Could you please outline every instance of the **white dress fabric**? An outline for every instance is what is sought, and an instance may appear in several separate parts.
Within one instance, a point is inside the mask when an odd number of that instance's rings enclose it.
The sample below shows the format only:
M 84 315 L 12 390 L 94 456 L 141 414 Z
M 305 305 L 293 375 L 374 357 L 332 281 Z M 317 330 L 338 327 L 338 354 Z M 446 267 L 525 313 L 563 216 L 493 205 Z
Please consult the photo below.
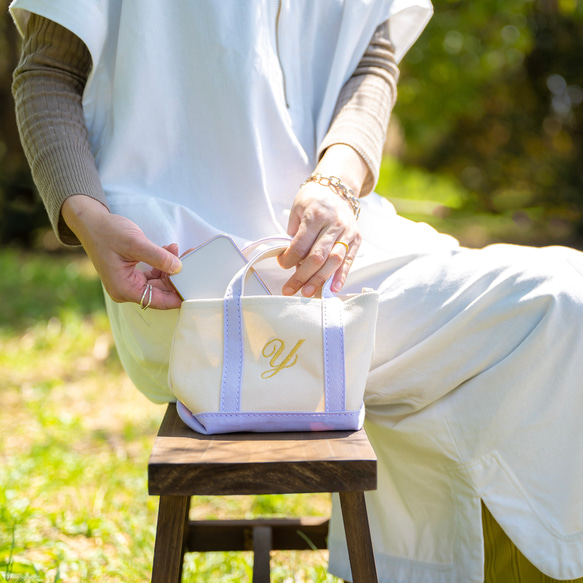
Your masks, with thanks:
M 453 238 L 398 217 L 391 205 L 374 194 L 365 198 L 359 225 L 365 240 L 345 288 L 346 292 L 374 286 L 381 294 L 375 354 L 366 388 L 367 430 L 379 459 L 379 489 L 366 495 L 380 580 L 386 583 L 463 583 L 483 581 L 483 548 L 480 499 L 524 555 L 543 572 L 557 579 L 583 577 L 583 340 L 579 331 L 583 306 L 583 261 L 581 253 L 562 248 L 537 249 L 499 245 L 480 250 L 462 249 Z M 398 59 L 417 38 L 432 13 L 428 0 L 252 0 L 208 0 L 164 2 L 151 0 L 16 0 L 10 8 L 22 31 L 29 11 L 53 19 L 85 41 L 95 62 L 83 99 L 91 142 L 111 210 L 133 219 L 156 244 L 178 243 L 181 251 L 199 244 L 218 233 L 228 233 L 241 243 L 285 232 L 289 209 L 300 184 L 314 169 L 318 148 L 330 124 L 338 93 L 360 60 L 377 25 L 388 19 Z M 138 388 L 156 403 L 174 400 L 167 386 L 168 358 L 177 312 L 142 311 L 134 304 L 116 304 L 106 300 L 121 362 Z M 338 508 L 334 510 L 330 538 L 330 572 L 351 579 Z M 263 275 L 274 290 L 282 275 L 269 271 Z

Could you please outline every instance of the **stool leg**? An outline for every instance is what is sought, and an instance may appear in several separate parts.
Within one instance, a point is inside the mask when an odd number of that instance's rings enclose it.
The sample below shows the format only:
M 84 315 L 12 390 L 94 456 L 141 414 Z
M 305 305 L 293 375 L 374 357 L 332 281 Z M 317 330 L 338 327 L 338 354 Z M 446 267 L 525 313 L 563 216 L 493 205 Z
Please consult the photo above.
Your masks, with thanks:
M 180 583 L 182 576 L 182 572 L 190 504 L 190 496 L 160 496 L 152 575 L 151 583 Z
M 352 583 L 378 583 L 378 580 L 364 495 L 362 491 L 356 492 L 343 492 L 339 493 L 352 574 Z
M 253 583 L 270 583 L 270 553 L 272 545 L 272 529 L 268 526 L 257 526 L 253 528 L 253 550 L 254 554 L 253 571 Z

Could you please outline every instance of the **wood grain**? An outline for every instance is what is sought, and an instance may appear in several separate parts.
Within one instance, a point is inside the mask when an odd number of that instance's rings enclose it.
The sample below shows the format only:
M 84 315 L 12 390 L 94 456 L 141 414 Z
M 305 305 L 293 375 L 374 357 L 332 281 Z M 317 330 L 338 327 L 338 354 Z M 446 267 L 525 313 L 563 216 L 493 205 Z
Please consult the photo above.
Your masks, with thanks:
M 347 545 L 353 578 L 351 583 L 372 583 L 378 580 L 365 501 L 364 492 L 340 492 L 340 498 Z
M 151 583 L 180 583 L 182 576 L 182 568 L 185 549 L 188 520 L 188 514 L 190 506 L 190 497 L 166 496 L 161 496 L 160 498 L 152 574 Z
M 199 520 L 190 522 L 187 543 L 188 551 L 204 552 L 213 551 L 238 551 L 253 550 L 253 528 L 260 526 L 270 527 L 272 534 L 272 550 L 299 550 L 326 549 L 329 523 L 328 519 L 324 517 L 300 517 L 293 518 L 258 519 L 250 520 Z
M 253 529 L 253 550 L 254 554 L 253 573 L 253 583 L 270 583 L 270 554 L 272 542 L 272 532 L 270 526 L 255 526 Z
M 173 404 L 169 406 L 155 442 L 149 463 L 149 493 L 153 495 L 207 495 L 293 493 L 371 490 L 376 488 L 376 457 L 364 430 L 353 432 L 267 433 L 252 433 L 206 436 L 195 433 L 180 420 Z

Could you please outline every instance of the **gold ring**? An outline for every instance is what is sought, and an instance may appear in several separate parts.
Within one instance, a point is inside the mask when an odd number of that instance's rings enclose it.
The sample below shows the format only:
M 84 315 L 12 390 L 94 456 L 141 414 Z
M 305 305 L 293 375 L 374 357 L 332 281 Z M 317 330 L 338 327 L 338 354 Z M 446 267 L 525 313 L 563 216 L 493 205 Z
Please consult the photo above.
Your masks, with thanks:
M 338 241 L 335 242 L 334 245 L 339 244 L 343 245 L 346 249 L 347 254 L 349 250 L 349 246 L 346 242 L 338 240 Z
M 148 309 L 151 303 L 153 290 L 153 286 L 151 284 L 147 284 L 147 285 L 142 295 L 140 302 L 140 310 L 144 310 Z M 146 304 L 144 304 L 144 301 L 146 297 L 146 295 L 148 295 L 148 299 Z

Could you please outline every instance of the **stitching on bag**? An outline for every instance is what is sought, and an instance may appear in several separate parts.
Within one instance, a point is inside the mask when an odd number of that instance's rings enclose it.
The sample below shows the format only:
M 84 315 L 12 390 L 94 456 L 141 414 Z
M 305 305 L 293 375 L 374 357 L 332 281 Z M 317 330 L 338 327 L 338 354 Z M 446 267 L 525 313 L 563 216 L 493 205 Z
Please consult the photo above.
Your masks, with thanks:
M 223 374 L 221 386 L 221 410 L 225 410 L 225 405 L 227 386 L 231 376 L 229 363 L 229 352 L 227 348 L 230 344 L 230 338 L 231 304 L 230 300 L 234 299 L 236 306 L 235 312 L 238 335 L 237 340 L 238 355 L 236 376 L 237 380 L 237 385 L 235 391 L 235 409 L 237 412 L 240 408 L 240 391 L 242 379 L 243 352 L 242 341 L 243 343 L 241 306 L 241 299 L 238 294 L 235 298 L 231 295 L 223 301 L 224 311 L 224 327 L 223 350 L 223 370 L 226 370 L 229 374 Z
M 345 370 L 346 365 L 345 360 L 345 353 L 344 332 L 343 311 L 339 309 L 339 321 L 341 334 L 340 335 L 340 346 L 342 358 L 342 367 L 340 373 L 342 392 L 342 407 L 346 409 L 346 400 L 345 391 L 346 387 Z
M 241 299 L 241 295 L 238 293 L 236 305 L 237 305 L 237 316 L 238 336 L 239 340 L 238 345 L 239 356 L 238 361 L 237 380 L 236 395 L 236 408 L 238 412 L 240 409 L 241 391 L 242 379 L 243 357 L 243 341 L 244 341 L 242 329 L 242 318 Z
M 223 370 L 221 386 L 221 410 L 225 410 L 225 399 L 226 379 L 226 375 L 225 373 L 228 354 L 227 353 L 227 344 L 226 340 L 229 336 L 229 327 L 228 306 L 223 301 L 223 316 L 225 321 L 224 324 L 223 352 Z
M 324 353 L 324 378 L 325 400 L 325 408 L 328 413 L 330 405 L 329 384 L 330 386 L 329 377 L 329 350 L 328 341 L 329 339 L 327 331 L 327 303 L 323 297 L 322 302 L 323 335 Z
M 292 417 L 299 418 L 303 417 L 313 419 L 323 417 L 354 416 L 360 414 L 360 409 L 356 411 L 348 412 L 333 412 L 311 413 L 251 413 L 246 412 L 220 413 L 203 413 L 193 414 L 193 416 L 197 418 L 204 417 L 238 417 L 236 416 L 269 418 L 270 417 Z
M 223 354 L 224 356 L 223 369 L 228 374 L 223 374 L 221 390 L 221 409 L 223 410 L 227 407 L 225 406 L 227 391 L 228 387 L 231 381 L 231 369 L 229 365 L 230 359 L 230 352 L 228 349 L 231 343 L 226 340 L 230 338 L 230 331 L 231 315 L 230 302 L 228 300 L 224 301 L 223 300 L 225 325 L 223 343 Z

